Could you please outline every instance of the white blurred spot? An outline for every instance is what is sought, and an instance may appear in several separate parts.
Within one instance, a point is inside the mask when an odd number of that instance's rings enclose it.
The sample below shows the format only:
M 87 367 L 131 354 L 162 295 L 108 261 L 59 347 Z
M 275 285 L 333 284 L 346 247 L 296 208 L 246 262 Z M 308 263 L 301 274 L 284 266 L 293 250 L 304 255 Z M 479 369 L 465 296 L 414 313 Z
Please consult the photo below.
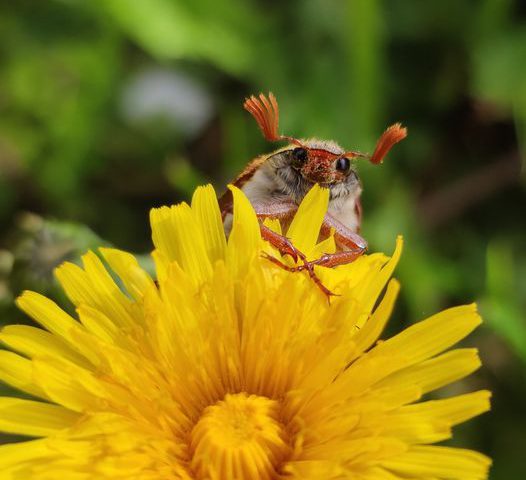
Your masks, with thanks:
M 155 118 L 163 118 L 169 126 L 188 136 L 195 136 L 209 120 L 213 113 L 213 105 L 211 97 L 206 90 L 191 78 L 177 71 L 159 68 L 152 68 L 142 71 L 133 76 L 124 89 L 121 101 L 121 110 L 125 120 L 136 125 Z

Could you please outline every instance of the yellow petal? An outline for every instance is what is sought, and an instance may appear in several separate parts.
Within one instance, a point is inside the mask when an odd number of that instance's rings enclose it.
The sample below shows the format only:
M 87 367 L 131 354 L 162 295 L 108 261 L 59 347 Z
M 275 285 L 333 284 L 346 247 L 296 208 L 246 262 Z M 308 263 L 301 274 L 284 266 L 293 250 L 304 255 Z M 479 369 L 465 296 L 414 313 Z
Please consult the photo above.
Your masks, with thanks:
M 409 444 L 425 444 L 439 442 L 451 438 L 451 424 L 444 420 L 422 417 L 415 415 L 410 415 L 394 414 L 384 418 L 382 426 L 382 435 L 397 438 Z
M 55 270 L 55 274 L 69 298 L 76 306 L 87 305 L 101 310 L 117 325 L 123 327 L 129 327 L 135 324 L 131 302 L 117 286 L 102 264 L 100 260 L 92 251 L 82 257 L 85 270 L 72 263 L 66 262 Z
M 226 239 L 223 224 L 215 191 L 211 185 L 202 187 L 198 187 L 194 193 L 191 206 L 197 221 L 205 239 L 204 243 L 209 257 L 212 263 L 225 258 L 226 250 Z
M 59 337 L 39 328 L 23 325 L 10 325 L 3 328 L 0 332 L 0 340 L 13 349 L 30 357 L 41 356 L 46 356 L 63 357 L 75 363 L 85 366 L 89 366 L 89 362 L 77 352 L 71 348 Z
M 375 310 L 371 317 L 363 325 L 353 338 L 356 343 L 356 350 L 359 354 L 369 348 L 378 338 L 382 332 L 391 314 L 400 289 L 400 283 L 393 279 L 388 284 L 386 292 L 379 305 Z
M 151 253 L 154 263 L 158 282 L 163 282 L 166 278 L 168 269 L 170 265 L 170 261 L 166 254 L 159 250 L 155 250 Z
M 126 295 L 122 291 L 111 276 L 98 256 L 93 251 L 88 251 L 82 258 L 85 273 L 92 287 L 92 293 L 96 301 L 92 306 L 100 309 L 113 319 L 117 318 L 121 320 L 123 326 L 133 325 L 140 319 L 134 316 L 134 302 Z
M 90 333 L 107 342 L 115 342 L 119 334 L 119 330 L 115 325 L 108 317 L 98 310 L 87 305 L 82 305 L 76 309 L 79 316 L 80 321 Z
M 162 252 L 166 257 L 169 262 L 178 260 L 179 254 L 175 244 L 172 239 L 177 238 L 178 234 L 172 223 L 172 209 L 177 208 L 174 206 L 171 207 L 165 206 L 158 208 L 154 208 L 150 210 L 150 221 L 152 232 L 152 239 L 156 249 Z
M 101 387 L 98 381 L 91 372 L 64 361 L 56 359 L 48 359 L 44 360 L 34 360 L 34 377 L 38 384 L 50 399 L 54 402 L 76 412 L 82 412 L 94 407 L 99 404 L 99 399 L 96 394 L 102 395 Z
M 302 460 L 300 461 L 292 461 L 285 464 L 283 468 L 283 472 L 292 479 L 313 480 L 318 480 L 325 479 L 329 480 L 344 479 L 348 473 L 344 467 L 338 463 L 328 460 Z
M 14 353 L 0 349 L 0 380 L 17 389 L 40 398 L 48 398 L 44 391 L 34 382 L 33 375 L 33 366 L 31 361 Z
M 430 417 L 446 421 L 452 425 L 457 425 L 485 412 L 490 409 L 490 404 L 491 392 L 484 390 L 474 392 L 445 399 L 435 400 L 404 406 L 399 411 L 404 414 L 417 415 Z
M 79 344 L 74 338 L 72 333 L 81 328 L 80 324 L 49 299 L 37 293 L 29 291 L 25 291 L 16 301 L 18 307 L 52 333 L 62 338 L 74 349 L 80 353 L 89 360 L 96 361 L 88 345 Z
M 315 259 L 319 258 L 323 255 L 329 253 L 334 253 L 336 250 L 336 245 L 333 233 L 324 240 L 317 244 L 314 248 L 310 253 L 310 258 Z
M 335 403 L 341 399 L 350 398 L 361 395 L 368 390 L 374 385 L 394 371 L 398 370 L 405 364 L 406 360 L 402 354 L 397 355 L 383 356 L 377 356 L 367 355 L 360 358 L 343 371 L 334 382 L 327 386 L 323 391 L 323 398 L 331 398 Z M 405 400 L 407 395 L 410 395 L 409 399 L 413 401 L 419 398 L 421 392 L 419 388 L 415 386 L 407 391 L 406 385 L 402 385 L 400 389 L 385 389 L 389 395 L 401 396 Z M 389 401 L 383 398 L 383 402 Z
M 136 299 L 141 299 L 145 291 L 153 286 L 153 282 L 149 275 L 142 269 L 134 255 L 120 250 L 109 248 L 100 248 L 101 253 L 110 267 L 120 278 L 129 294 Z
M 273 231 L 281 235 L 282 233 L 281 224 L 279 219 L 277 218 L 266 217 L 263 222 L 263 224 Z
M 422 393 L 426 393 L 463 378 L 479 368 L 481 363 L 476 349 L 456 349 L 433 358 L 404 369 L 389 376 L 379 383 L 378 387 L 388 387 L 396 385 L 410 384 L 417 385 L 422 389 Z
M 378 298 L 385 287 L 400 259 L 403 247 L 403 239 L 400 235 L 396 241 L 396 245 L 395 250 L 391 258 L 385 263 L 377 274 L 370 276 L 370 280 L 356 289 L 355 295 L 362 299 L 364 305 L 364 309 L 369 312 L 372 310 Z M 379 263 L 382 261 L 379 258 Z
M 53 333 L 63 338 L 68 339 L 71 330 L 79 326 L 75 320 L 49 299 L 35 292 L 28 291 L 24 291 L 21 296 L 17 298 L 16 302 L 18 307 L 48 330 Z
M 195 287 L 201 284 L 210 277 L 212 270 L 210 260 L 204 242 L 204 234 L 190 207 L 185 203 L 174 206 L 151 210 L 152 237 L 156 248 L 165 254 L 169 260 L 178 262 L 181 267 L 191 277 Z
M 330 458 L 337 462 L 341 462 L 344 457 L 347 463 L 355 462 L 359 464 L 372 462 L 377 463 L 383 458 L 397 457 L 407 451 L 407 445 L 403 442 L 395 438 L 377 437 L 372 436 L 363 438 L 336 438 L 329 441 L 322 439 L 310 448 L 306 448 L 302 455 L 304 459 L 319 458 Z
M 399 476 L 392 473 L 382 468 L 376 467 L 372 467 L 363 472 L 356 476 L 356 480 L 402 480 Z M 438 480 L 436 479 L 420 477 L 418 480 Z
M 475 303 L 467 306 L 454 307 L 439 313 L 408 328 L 394 337 L 380 344 L 371 351 L 375 355 L 388 356 L 403 352 L 409 365 L 425 360 L 445 350 L 465 337 L 482 322 L 477 312 Z
M 480 453 L 469 450 L 439 446 L 414 446 L 406 453 L 393 458 L 393 459 L 382 462 L 384 467 L 403 476 L 414 477 L 428 476 L 432 477 L 445 478 L 453 480 L 483 480 L 487 478 L 488 471 L 492 461 Z
M 228 251 L 227 262 L 235 272 L 244 272 L 254 256 L 259 254 L 261 243 L 261 238 L 259 222 L 252 206 L 247 198 L 241 190 L 229 184 L 229 188 L 232 192 L 234 204 L 232 228 L 228 241 Z
M 39 439 L 30 441 L 4 445 L 0 445 L 0 480 L 23 480 L 18 476 L 11 476 L 7 470 L 10 467 L 20 468 L 22 465 L 26 465 L 31 462 L 37 463 L 38 460 L 48 456 L 53 455 L 53 451 L 48 448 L 47 440 L 43 439 Z
M 309 254 L 315 246 L 317 242 L 321 226 L 328 207 L 329 197 L 329 190 L 321 187 L 315 184 L 303 199 L 295 215 L 287 232 L 287 236 L 297 248 L 305 254 Z
M 22 435 L 35 436 L 44 436 L 51 435 L 62 429 L 67 428 L 80 418 L 79 414 L 66 409 L 61 406 L 39 402 L 8 397 L 0 397 L 0 431 Z

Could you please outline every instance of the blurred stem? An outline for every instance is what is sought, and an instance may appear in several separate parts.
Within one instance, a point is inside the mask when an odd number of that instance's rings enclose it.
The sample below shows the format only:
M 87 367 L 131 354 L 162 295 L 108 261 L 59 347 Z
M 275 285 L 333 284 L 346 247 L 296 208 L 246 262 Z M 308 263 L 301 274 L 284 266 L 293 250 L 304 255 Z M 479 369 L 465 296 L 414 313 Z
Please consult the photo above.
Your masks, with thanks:
M 515 279 L 516 272 L 512 249 L 506 241 L 494 241 L 488 246 L 486 262 L 486 270 L 487 290 L 486 297 L 480 302 L 484 316 L 493 329 L 510 344 L 524 362 L 526 362 L 526 325 L 524 324 L 523 313 Z
M 254 129 L 250 133 L 246 127 L 253 124 L 247 120 L 246 112 L 237 105 L 225 104 L 222 108 L 221 113 L 221 117 L 223 128 L 223 166 L 226 171 L 222 172 L 227 175 L 227 181 L 231 181 L 236 174 L 242 171 L 247 162 L 251 157 L 248 140 Z
M 518 102 L 514 105 L 514 116 L 518 146 L 521 163 L 520 170 L 520 174 L 523 184 L 526 183 L 526 95 L 524 101 L 522 104 Z
M 384 105 L 380 78 L 384 78 L 383 67 L 385 63 L 385 47 L 382 33 L 381 8 L 378 0 L 349 0 L 345 3 L 344 16 L 346 25 L 344 46 L 346 58 L 342 62 L 346 69 L 346 76 L 349 82 L 349 91 L 347 111 L 347 118 L 350 124 L 348 130 L 353 132 L 353 141 L 358 144 L 366 143 L 376 126 L 379 119 L 380 105 Z

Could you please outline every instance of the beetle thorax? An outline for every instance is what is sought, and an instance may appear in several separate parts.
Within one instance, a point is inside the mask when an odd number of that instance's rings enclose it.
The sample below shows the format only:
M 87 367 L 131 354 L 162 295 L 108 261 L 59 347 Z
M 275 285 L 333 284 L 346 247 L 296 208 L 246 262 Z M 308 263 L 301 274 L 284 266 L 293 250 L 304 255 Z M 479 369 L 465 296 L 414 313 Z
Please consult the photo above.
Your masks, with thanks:
M 355 208 L 361 193 L 361 186 L 354 166 L 346 176 L 333 174 L 331 170 L 334 159 L 343 154 L 344 150 L 334 142 L 310 139 L 301 141 L 302 145 L 315 151 L 318 156 L 310 165 L 305 165 L 303 169 L 294 166 L 291 154 L 296 145 L 290 145 L 269 155 L 250 179 L 244 184 L 242 189 L 253 204 L 268 204 L 276 202 L 294 202 L 297 206 L 316 182 L 330 189 L 329 212 L 346 226 L 354 231 L 358 231 L 360 220 Z

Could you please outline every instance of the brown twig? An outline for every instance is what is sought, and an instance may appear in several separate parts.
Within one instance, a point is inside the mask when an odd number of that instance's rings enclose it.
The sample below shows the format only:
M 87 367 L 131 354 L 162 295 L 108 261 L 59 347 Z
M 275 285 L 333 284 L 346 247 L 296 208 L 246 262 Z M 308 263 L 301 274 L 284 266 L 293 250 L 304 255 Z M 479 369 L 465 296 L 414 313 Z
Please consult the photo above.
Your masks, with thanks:
M 424 197 L 419 203 L 418 216 L 422 224 L 429 229 L 433 229 L 448 222 L 452 219 L 458 217 L 471 207 L 483 201 L 498 191 L 520 181 L 520 159 L 518 154 L 511 154 L 500 159 Z

